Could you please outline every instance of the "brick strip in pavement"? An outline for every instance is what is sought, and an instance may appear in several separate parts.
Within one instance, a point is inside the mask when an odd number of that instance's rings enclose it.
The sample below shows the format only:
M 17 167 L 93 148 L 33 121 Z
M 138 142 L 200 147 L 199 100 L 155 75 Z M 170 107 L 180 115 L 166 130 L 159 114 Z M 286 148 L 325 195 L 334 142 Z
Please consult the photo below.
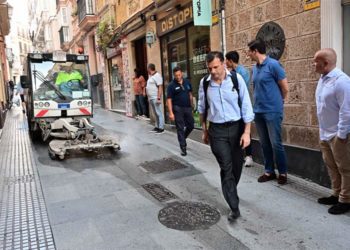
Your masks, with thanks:
M 8 112 L 0 141 L 0 220 L 0 250 L 7 249 L 55 249 L 55 245 L 42 191 L 41 186 L 34 159 L 26 121 L 26 116 L 22 114 L 20 110 L 12 110 Z

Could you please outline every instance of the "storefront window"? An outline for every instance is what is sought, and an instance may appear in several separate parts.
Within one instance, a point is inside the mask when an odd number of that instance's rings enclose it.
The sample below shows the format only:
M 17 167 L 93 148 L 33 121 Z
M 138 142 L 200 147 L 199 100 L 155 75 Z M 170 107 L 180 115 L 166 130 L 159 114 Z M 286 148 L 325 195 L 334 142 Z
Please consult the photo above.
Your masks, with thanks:
M 111 61 L 111 73 L 112 93 L 112 108 L 115 109 L 124 111 L 126 109 L 125 104 L 124 79 L 123 81 L 123 71 L 122 67 L 123 67 L 121 55 L 116 57 L 114 57 Z
M 201 78 L 207 73 L 205 59 L 206 55 L 210 49 L 210 31 L 208 27 L 192 26 L 170 34 L 163 37 L 161 42 L 162 48 L 162 68 L 164 80 L 165 92 L 168 85 L 173 78 L 173 68 L 177 66 L 181 67 L 184 73 L 184 77 L 189 79 L 192 83 L 193 89 L 194 102 L 197 107 L 198 99 L 198 89 Z M 195 112 L 195 126 L 200 128 L 199 116 L 198 112 Z M 166 114 L 166 119 L 168 118 Z

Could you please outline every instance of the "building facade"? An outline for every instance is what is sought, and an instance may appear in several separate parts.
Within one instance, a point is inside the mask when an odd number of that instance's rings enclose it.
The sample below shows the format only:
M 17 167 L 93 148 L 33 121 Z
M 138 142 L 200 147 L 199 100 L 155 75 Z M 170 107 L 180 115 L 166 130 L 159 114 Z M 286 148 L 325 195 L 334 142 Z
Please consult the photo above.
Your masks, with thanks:
M 289 166 L 291 172 L 313 180 L 324 185 L 329 185 L 326 169 L 323 163 L 319 149 L 319 132 L 316 112 L 315 93 L 317 82 L 320 76 L 314 72 L 313 63 L 313 57 L 316 51 L 322 48 L 330 47 L 336 49 L 338 56 L 338 67 L 342 69 L 349 74 L 349 64 L 350 8 L 349 1 L 333 0 L 310 1 L 306 0 L 291 1 L 287 0 L 244 1 L 232 0 L 226 2 L 226 37 L 227 51 L 236 50 L 241 54 L 241 63 L 251 69 L 253 64 L 247 56 L 247 43 L 255 38 L 263 36 L 268 45 L 268 49 L 272 54 L 277 51 L 282 50 L 279 60 L 285 68 L 289 86 L 289 95 L 284 107 L 283 140 L 286 146 Z M 253 130 L 253 137 L 258 139 L 257 132 Z M 260 151 L 257 145 L 255 151 Z M 260 152 L 257 157 L 261 160 Z M 270 28 L 266 28 L 268 24 Z
M 6 48 L 5 37 L 9 34 L 10 30 L 10 22 L 11 14 L 10 12 L 12 8 L 7 2 L 1 0 L 0 3 L 0 129 L 2 128 L 6 117 L 6 108 L 8 92 L 7 91 L 8 82 L 10 79 L 8 63 L 6 52 Z

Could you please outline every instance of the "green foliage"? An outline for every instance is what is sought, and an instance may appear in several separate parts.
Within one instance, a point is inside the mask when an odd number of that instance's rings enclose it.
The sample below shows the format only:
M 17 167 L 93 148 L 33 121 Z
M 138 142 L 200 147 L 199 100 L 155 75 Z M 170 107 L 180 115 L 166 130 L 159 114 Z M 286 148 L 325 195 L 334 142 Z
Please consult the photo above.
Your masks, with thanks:
M 102 20 L 99 24 L 96 31 L 97 41 L 98 46 L 104 51 L 107 47 L 113 35 L 113 33 L 115 26 L 113 22 L 109 21 Z

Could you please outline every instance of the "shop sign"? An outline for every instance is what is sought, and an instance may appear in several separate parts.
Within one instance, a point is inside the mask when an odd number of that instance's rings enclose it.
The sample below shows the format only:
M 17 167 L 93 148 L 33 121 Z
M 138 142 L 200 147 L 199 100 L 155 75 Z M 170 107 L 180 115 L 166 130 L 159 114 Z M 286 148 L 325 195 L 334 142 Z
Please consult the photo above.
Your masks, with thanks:
M 118 54 L 118 52 L 117 48 L 107 48 L 106 51 L 106 55 L 107 59 L 111 59 L 109 58 L 113 57 Z
M 285 35 L 283 29 L 277 23 L 273 22 L 268 22 L 263 25 L 258 32 L 256 37 L 257 39 L 261 39 L 265 42 L 266 46 L 266 54 L 275 59 L 278 60 L 280 59 L 284 51 L 285 45 Z
M 193 6 L 194 26 L 211 26 L 212 24 L 212 14 L 211 1 L 205 0 L 193 0 L 192 2 Z
M 178 28 L 193 21 L 193 17 L 192 4 L 190 4 L 185 6 L 179 10 L 176 10 L 169 14 L 169 15 L 162 19 L 157 22 L 157 36 L 161 36 Z
M 309 10 L 320 7 L 320 0 L 304 0 L 304 10 Z

